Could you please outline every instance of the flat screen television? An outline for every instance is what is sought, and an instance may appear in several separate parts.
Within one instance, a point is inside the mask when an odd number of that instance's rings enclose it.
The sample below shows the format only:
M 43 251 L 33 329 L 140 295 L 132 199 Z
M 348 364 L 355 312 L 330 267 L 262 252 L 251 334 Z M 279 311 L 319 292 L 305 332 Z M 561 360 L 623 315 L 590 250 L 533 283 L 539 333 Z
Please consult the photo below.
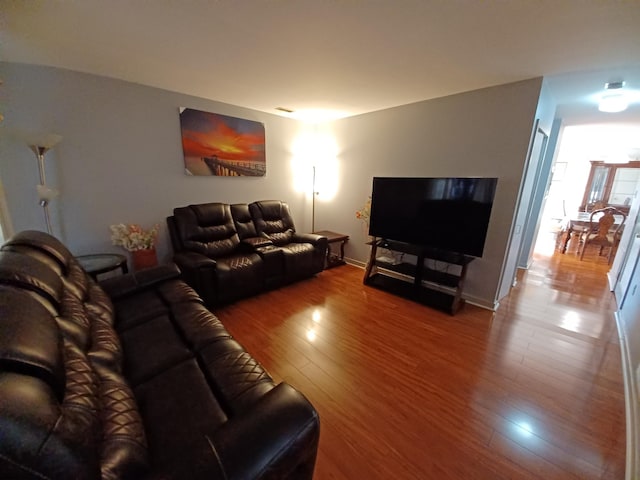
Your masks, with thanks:
M 369 232 L 370 236 L 478 257 L 482 257 L 498 178 L 425 178 L 403 177 L 373 177 L 373 184 Z

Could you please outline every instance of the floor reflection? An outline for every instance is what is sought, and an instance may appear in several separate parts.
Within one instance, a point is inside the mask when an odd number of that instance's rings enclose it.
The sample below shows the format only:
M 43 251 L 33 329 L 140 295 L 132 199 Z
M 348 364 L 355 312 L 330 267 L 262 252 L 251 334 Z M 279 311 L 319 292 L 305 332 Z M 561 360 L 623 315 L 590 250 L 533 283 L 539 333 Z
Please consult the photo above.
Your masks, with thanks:
M 306 395 L 319 412 L 323 429 L 314 480 L 349 480 L 353 478 L 444 479 L 474 478 L 494 480 L 556 478 L 611 479 L 624 478 L 625 432 L 624 402 L 619 349 L 612 312 L 616 305 L 606 287 L 606 265 L 579 261 L 575 255 L 535 255 L 530 269 L 519 273 L 518 284 L 495 313 L 467 304 L 455 317 L 362 285 L 362 269 L 346 266 L 326 271 L 316 277 L 224 308 L 217 312 L 232 334 L 262 363 L 276 381 L 286 380 Z

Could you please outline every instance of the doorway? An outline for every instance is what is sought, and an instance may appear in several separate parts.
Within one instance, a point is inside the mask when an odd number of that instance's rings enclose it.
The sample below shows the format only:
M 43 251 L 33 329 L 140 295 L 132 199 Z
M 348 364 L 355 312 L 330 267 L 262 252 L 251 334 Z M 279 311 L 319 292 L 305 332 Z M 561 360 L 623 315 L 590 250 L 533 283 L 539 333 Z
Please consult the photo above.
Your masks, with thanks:
M 590 179 L 594 182 L 594 165 L 618 165 L 624 167 L 626 163 L 636 159 L 629 156 L 640 141 L 640 126 L 632 124 L 592 124 L 565 126 L 562 130 L 541 215 L 540 226 L 534 247 L 535 254 L 551 256 L 560 249 L 563 231 L 570 216 L 585 209 L 585 198 L 591 199 L 593 193 L 603 196 L 602 200 L 613 198 L 615 202 L 630 203 L 633 193 L 629 194 L 627 186 L 618 188 L 612 193 L 613 180 L 625 177 L 623 175 L 615 176 L 615 170 L 608 180 L 609 191 L 604 191 L 605 183 L 600 182 L 600 189 L 596 188 L 597 192 L 587 187 Z M 567 245 L 567 255 L 575 255 L 579 253 L 580 244 L 578 236 L 573 236 Z M 633 171 L 628 183 L 633 183 L 631 193 L 637 184 Z M 600 258 L 596 256 L 592 260 L 607 263 L 606 256 Z

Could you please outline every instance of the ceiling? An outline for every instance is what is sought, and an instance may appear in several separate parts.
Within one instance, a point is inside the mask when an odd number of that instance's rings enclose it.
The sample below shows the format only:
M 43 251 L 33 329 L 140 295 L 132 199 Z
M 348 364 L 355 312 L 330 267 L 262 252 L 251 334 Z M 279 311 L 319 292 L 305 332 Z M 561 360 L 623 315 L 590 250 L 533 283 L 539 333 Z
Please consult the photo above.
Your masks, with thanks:
M 317 121 L 348 116 L 544 75 L 562 113 L 571 122 L 640 122 L 640 102 L 622 114 L 598 113 L 594 94 L 601 92 L 606 81 L 626 80 L 626 88 L 640 90 L 640 1 L 528 0 L 239 0 L 145 1 L 119 0 L 46 1 L 0 0 L 0 58 L 7 61 L 52 66 L 125 80 L 267 112 Z M 285 115 L 277 107 L 296 111 Z

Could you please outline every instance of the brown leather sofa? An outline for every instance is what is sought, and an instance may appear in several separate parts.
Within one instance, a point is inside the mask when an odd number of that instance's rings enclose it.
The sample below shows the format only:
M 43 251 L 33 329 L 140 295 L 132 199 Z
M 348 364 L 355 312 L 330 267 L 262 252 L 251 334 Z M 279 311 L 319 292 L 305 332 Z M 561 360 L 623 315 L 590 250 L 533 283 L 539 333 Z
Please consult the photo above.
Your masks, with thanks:
M 217 318 L 204 307 L 200 298 L 179 276 L 179 270 L 172 264 L 111 278 L 98 284 L 88 276 L 63 244 L 44 232 L 26 231 L 13 236 L 0 250 L 0 479 L 189 479 L 312 479 L 319 436 L 319 421 L 316 411 L 303 395 L 284 382 L 276 385 L 264 369 L 232 338 Z
M 287 203 L 275 200 L 243 204 L 207 203 L 175 208 L 167 223 L 174 251 L 174 261 L 181 270 L 187 283 L 196 290 L 208 306 L 216 306 L 254 295 L 263 291 L 315 275 L 323 270 L 327 247 L 327 237 L 297 232 Z

